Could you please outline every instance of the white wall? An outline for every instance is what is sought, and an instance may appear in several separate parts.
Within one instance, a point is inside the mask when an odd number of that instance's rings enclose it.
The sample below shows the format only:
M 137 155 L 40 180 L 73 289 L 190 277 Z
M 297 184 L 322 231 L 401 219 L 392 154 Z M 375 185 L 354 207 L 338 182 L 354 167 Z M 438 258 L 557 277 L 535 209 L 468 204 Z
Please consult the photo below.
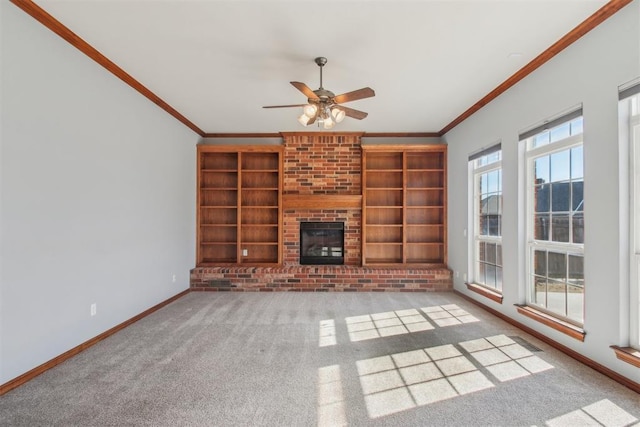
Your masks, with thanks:
M 0 3 L 1 21 L 1 72 L 0 267 L 0 385 L 188 288 L 189 272 L 195 261 L 195 147 L 197 135 L 9 2 Z M 90 317 L 91 303 L 97 303 L 97 316 Z
M 459 273 L 454 285 L 455 289 L 536 330 L 639 383 L 639 370 L 617 360 L 609 346 L 626 344 L 620 340 L 628 338 L 628 282 L 624 276 L 625 254 L 621 252 L 619 242 L 625 239 L 626 224 L 621 220 L 619 182 L 628 178 L 619 176 L 618 123 L 618 86 L 640 76 L 640 1 L 636 0 L 444 136 L 449 146 L 449 259 L 451 268 Z M 518 132 L 579 103 L 583 103 L 584 119 L 585 204 L 585 276 L 586 286 L 584 330 L 588 333 L 583 344 L 517 313 L 514 304 L 525 302 L 524 251 L 522 244 L 524 217 L 518 201 L 524 200 L 519 175 Z M 467 269 L 467 239 L 462 235 L 468 221 L 468 154 L 502 140 L 504 202 L 503 223 L 504 302 L 500 305 L 467 290 L 462 278 Z

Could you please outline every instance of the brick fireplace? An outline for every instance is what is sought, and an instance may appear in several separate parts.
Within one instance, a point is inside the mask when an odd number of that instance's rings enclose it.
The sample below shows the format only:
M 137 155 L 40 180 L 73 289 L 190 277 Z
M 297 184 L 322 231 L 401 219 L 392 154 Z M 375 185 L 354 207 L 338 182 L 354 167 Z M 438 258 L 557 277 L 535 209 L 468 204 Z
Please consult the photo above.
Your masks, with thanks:
M 362 160 L 361 137 L 360 133 L 342 134 L 319 133 L 282 133 L 284 149 L 282 198 L 283 202 L 282 218 L 283 236 L 283 265 L 278 267 L 202 267 L 193 269 L 191 273 L 191 286 L 192 290 L 223 291 L 431 291 L 452 289 L 451 271 L 444 267 L 428 268 L 374 268 L 362 267 L 361 245 L 362 239 L 362 193 L 361 176 Z M 344 265 L 300 265 L 300 222 L 344 222 Z
M 345 265 L 361 266 L 361 158 L 360 137 L 356 135 L 327 136 L 323 135 L 290 135 L 284 134 L 284 187 L 283 191 L 284 207 L 283 225 L 284 233 L 284 265 L 289 266 L 298 266 L 300 253 L 299 240 L 299 232 L 300 222 L 345 222 L 345 238 L 344 247 Z M 345 198 L 351 196 L 350 203 L 345 202 Z

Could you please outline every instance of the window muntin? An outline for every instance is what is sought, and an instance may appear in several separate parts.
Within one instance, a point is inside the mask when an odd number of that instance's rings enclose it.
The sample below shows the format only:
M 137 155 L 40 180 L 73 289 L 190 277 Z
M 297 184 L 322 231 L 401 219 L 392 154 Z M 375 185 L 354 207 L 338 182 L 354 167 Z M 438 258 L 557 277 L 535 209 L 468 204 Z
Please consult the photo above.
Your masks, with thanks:
M 502 291 L 502 213 L 502 184 L 501 149 L 475 159 L 473 165 L 473 196 L 474 200 L 473 215 L 474 238 L 473 245 L 473 282 L 490 288 L 499 292 Z
M 583 254 L 584 232 L 584 170 L 582 141 L 583 117 L 578 117 L 534 135 L 526 139 L 527 157 L 527 184 L 528 202 L 527 217 L 528 241 L 528 303 L 546 312 L 580 326 L 584 319 L 584 263 Z

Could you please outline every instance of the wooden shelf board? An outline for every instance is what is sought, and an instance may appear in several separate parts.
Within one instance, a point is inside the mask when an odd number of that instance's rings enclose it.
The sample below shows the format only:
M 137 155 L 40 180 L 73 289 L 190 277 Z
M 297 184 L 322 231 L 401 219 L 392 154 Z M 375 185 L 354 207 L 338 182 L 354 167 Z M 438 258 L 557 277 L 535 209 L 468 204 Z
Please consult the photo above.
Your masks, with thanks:
M 375 190 L 394 191 L 401 191 L 404 189 L 401 187 L 381 187 L 371 186 L 367 186 L 367 190 Z
M 377 259 L 367 258 L 366 264 L 387 265 L 397 265 L 397 264 L 402 262 L 402 260 L 401 259 L 389 258 L 379 258 Z
M 200 241 L 201 245 L 209 246 L 213 245 L 220 246 L 236 246 L 239 244 L 236 242 L 228 242 Z
M 277 246 L 278 243 L 273 241 L 265 242 L 258 242 L 248 241 L 244 240 L 240 245 L 244 247 L 245 246 Z
M 237 191 L 237 187 L 201 187 L 200 190 L 205 191 L 222 191 L 226 192 L 233 191 Z
M 198 266 L 218 266 L 221 264 L 235 264 L 236 262 L 235 257 L 234 259 L 226 258 L 204 258 L 201 263 L 198 264 Z

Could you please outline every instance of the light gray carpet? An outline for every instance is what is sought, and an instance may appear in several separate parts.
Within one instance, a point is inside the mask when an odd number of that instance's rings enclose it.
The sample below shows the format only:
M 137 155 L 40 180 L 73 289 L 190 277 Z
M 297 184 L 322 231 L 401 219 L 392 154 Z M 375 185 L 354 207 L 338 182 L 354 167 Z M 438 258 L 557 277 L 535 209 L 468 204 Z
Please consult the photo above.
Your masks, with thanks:
M 0 397 L 0 426 L 76 425 L 231 426 L 425 425 L 444 426 L 506 426 L 635 425 L 640 418 L 639 395 L 560 353 L 452 293 L 191 293 L 24 385 Z

